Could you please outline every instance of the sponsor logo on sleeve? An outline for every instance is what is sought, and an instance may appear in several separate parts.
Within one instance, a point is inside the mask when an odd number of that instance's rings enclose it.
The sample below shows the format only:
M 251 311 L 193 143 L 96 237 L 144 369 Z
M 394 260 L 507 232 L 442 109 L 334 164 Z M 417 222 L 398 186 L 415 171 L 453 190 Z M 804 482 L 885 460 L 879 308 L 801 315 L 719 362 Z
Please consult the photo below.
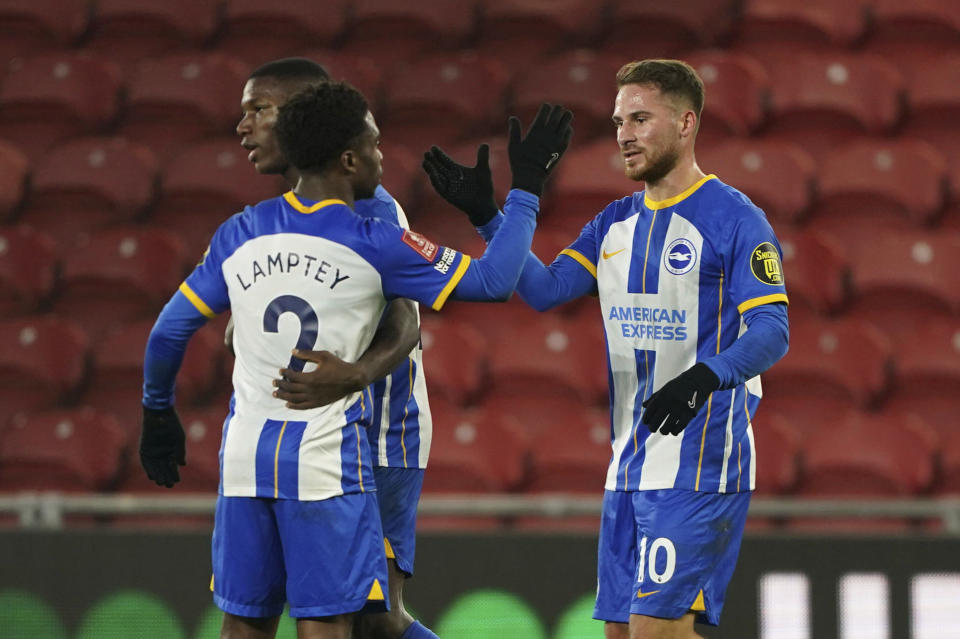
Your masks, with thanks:
M 445 247 L 438 261 L 434 265 L 435 270 L 443 274 L 447 274 L 456 257 L 456 251 L 448 247 Z
M 409 246 L 415 251 L 423 257 L 426 261 L 431 262 L 435 259 L 438 249 L 438 245 L 420 234 L 410 230 L 404 230 L 402 238 L 403 242 Z
M 752 251 L 750 258 L 750 264 L 752 272 L 757 279 L 765 284 L 778 286 L 784 284 L 784 278 L 779 253 L 774 245 L 769 242 L 763 242 Z
M 697 260 L 697 252 L 692 242 L 684 238 L 678 238 L 669 244 L 664 254 L 664 264 L 668 272 L 677 275 L 682 275 L 692 270 Z

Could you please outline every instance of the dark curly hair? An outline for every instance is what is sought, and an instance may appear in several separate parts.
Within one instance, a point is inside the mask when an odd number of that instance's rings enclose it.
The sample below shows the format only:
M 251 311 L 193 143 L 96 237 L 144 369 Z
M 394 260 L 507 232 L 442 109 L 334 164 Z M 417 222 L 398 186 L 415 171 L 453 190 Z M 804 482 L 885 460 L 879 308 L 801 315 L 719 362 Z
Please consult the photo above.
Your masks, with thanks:
M 308 88 L 298 93 L 279 109 L 274 129 L 281 151 L 293 167 L 306 172 L 318 172 L 348 149 L 352 141 L 366 130 L 367 124 L 365 118 L 368 111 L 368 104 L 362 94 L 350 85 L 342 82 L 329 82 Z

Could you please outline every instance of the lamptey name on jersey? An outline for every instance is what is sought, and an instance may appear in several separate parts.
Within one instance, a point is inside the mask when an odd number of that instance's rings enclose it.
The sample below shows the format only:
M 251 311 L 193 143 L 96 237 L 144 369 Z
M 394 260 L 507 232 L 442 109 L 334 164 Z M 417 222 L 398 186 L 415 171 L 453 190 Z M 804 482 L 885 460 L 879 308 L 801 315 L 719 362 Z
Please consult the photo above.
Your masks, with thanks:
M 247 290 L 260 281 L 278 273 L 298 275 L 307 278 L 311 278 L 319 284 L 327 285 L 331 290 L 345 280 L 349 279 L 350 275 L 343 275 L 340 268 L 321 258 L 312 255 L 290 251 L 284 252 L 279 251 L 250 261 L 245 269 L 245 273 L 237 272 L 235 275 L 243 290 Z

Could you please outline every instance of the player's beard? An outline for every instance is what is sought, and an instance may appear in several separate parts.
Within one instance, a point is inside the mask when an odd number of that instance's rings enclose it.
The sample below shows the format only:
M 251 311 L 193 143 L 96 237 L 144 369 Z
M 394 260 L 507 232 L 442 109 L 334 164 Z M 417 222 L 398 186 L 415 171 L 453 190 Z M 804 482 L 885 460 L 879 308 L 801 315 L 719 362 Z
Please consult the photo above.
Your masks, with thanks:
M 645 168 L 641 170 L 625 167 L 625 175 L 630 179 L 636 181 L 642 181 L 648 184 L 655 183 L 661 180 L 673 170 L 677 164 L 679 159 L 679 150 L 675 147 L 671 147 L 652 160 L 652 162 Z

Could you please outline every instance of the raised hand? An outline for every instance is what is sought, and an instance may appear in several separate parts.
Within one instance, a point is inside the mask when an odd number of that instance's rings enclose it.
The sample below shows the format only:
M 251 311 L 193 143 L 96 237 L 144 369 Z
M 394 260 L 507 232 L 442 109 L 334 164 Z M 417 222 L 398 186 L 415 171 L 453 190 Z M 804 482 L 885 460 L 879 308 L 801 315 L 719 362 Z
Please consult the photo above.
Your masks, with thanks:
M 478 147 L 476 165 L 472 167 L 461 165 L 445 154 L 443 150 L 434 145 L 424 155 L 422 166 L 428 176 L 433 187 L 438 194 L 458 209 L 466 213 L 474 226 L 484 226 L 498 213 L 489 163 L 489 145 L 482 144 Z
M 512 188 L 523 189 L 540 197 L 545 182 L 567 148 L 573 135 L 572 121 L 574 113 L 560 105 L 552 105 L 544 102 L 539 109 L 525 136 L 521 137 L 521 124 L 518 118 L 511 116 L 508 123 L 509 136 L 508 151 L 513 177 Z

